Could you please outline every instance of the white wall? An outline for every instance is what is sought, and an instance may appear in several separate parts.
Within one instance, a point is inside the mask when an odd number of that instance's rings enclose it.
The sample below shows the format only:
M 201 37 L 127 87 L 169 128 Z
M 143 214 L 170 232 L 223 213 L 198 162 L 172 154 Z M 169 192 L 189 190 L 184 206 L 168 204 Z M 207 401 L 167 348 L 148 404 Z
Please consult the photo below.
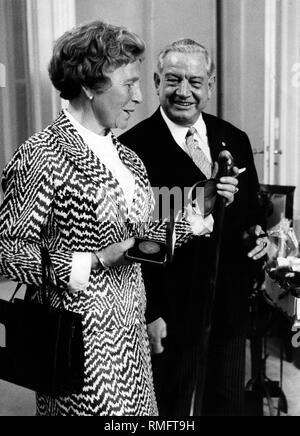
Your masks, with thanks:
M 130 122 L 129 127 L 151 114 L 158 105 L 153 82 L 153 74 L 156 64 L 156 57 L 163 46 L 172 41 L 184 37 L 190 37 L 205 45 L 215 56 L 216 48 L 216 35 L 215 0 L 100 0 L 76 0 L 76 18 L 77 24 L 97 19 L 101 19 L 112 24 L 125 26 L 138 34 L 145 40 L 147 49 L 145 62 L 143 66 L 142 89 L 144 101 L 136 111 Z M 216 93 L 207 110 L 212 113 L 216 113 Z
M 265 91 L 264 84 L 265 58 L 264 38 L 265 26 L 265 2 L 261 0 L 225 0 L 223 9 L 224 27 L 224 61 L 223 72 L 224 118 L 248 133 L 253 149 L 264 151 L 264 95 Z M 264 154 L 255 154 L 255 160 L 260 180 L 263 181 Z

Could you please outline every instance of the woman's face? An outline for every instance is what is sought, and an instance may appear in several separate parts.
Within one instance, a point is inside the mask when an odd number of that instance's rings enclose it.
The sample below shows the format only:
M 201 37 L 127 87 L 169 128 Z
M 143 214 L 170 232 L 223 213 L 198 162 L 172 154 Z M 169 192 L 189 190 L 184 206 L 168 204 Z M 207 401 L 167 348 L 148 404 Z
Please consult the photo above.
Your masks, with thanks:
M 111 86 L 108 90 L 99 92 L 95 91 L 92 91 L 94 98 L 91 103 L 94 115 L 98 124 L 105 128 L 115 128 L 122 129 L 126 128 L 132 112 L 134 112 L 136 105 L 142 102 L 142 96 L 140 88 L 140 66 L 141 62 L 139 60 L 122 66 L 106 75 L 111 81 Z

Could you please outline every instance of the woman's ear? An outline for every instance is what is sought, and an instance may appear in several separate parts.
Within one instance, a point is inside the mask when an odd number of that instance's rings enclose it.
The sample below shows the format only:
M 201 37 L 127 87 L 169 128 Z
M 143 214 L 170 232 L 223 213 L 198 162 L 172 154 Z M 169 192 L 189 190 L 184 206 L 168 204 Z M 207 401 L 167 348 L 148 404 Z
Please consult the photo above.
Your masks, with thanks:
M 82 89 L 84 93 L 89 100 L 93 100 L 94 97 L 91 90 L 88 88 L 84 86 L 82 86 Z

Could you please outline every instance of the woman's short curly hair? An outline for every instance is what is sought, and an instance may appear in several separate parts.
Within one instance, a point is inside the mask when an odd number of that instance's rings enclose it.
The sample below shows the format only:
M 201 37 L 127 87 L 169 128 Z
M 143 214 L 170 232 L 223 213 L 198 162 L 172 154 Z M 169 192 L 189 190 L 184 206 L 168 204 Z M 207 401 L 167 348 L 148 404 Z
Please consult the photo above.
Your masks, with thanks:
M 100 21 L 95 21 L 75 28 L 63 34 L 56 42 L 54 46 L 53 53 L 48 69 L 51 80 L 55 88 L 59 91 L 62 98 L 67 100 L 71 100 L 79 96 L 82 86 L 101 91 L 107 89 L 111 86 L 110 80 L 106 75 L 119 67 L 133 62 L 139 59 L 142 60 L 145 49 L 144 41 L 140 37 L 135 34 L 130 32 L 125 28 L 107 24 Z

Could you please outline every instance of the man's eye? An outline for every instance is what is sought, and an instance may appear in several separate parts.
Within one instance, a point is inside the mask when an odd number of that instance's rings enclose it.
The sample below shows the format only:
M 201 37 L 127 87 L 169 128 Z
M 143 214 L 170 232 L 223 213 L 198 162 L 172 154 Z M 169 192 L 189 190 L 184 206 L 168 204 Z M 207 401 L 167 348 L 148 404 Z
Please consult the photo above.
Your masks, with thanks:
M 196 88 L 201 88 L 202 84 L 201 82 L 191 82 L 191 85 Z
M 167 79 L 167 83 L 170 84 L 177 84 L 179 81 L 176 79 Z

